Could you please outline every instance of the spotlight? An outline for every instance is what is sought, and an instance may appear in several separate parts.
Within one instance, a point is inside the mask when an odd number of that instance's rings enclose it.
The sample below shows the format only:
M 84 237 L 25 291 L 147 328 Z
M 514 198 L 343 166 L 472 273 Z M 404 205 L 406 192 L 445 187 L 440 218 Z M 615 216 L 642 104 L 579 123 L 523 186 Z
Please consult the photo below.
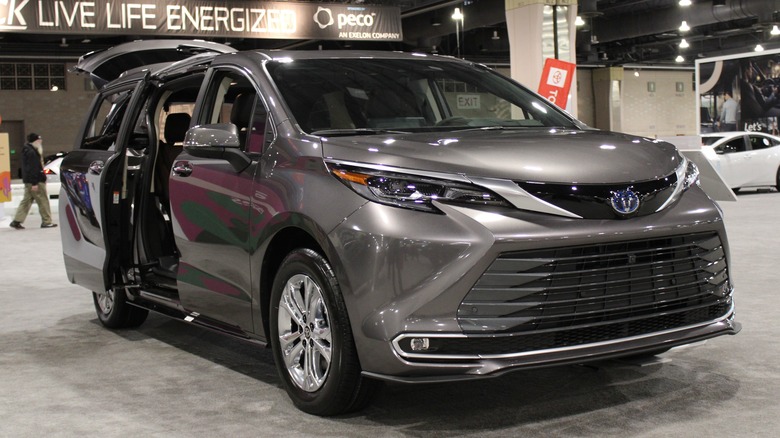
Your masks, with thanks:
M 682 32 L 686 32 L 690 30 L 690 28 L 688 24 L 687 25 L 687 21 L 683 20 L 679 28 L 680 31 Z
M 773 25 L 772 30 L 771 28 L 770 34 L 774 36 L 780 35 L 780 28 L 777 26 L 779 25 Z
M 691 6 L 692 2 L 691 0 L 680 0 L 679 3 L 680 6 L 684 7 Z
M 683 38 L 679 44 L 679 47 L 682 48 L 687 48 L 689 47 L 689 43 Z
M 586 24 L 582 17 L 578 15 L 576 18 L 575 23 L 575 25 L 579 27 L 584 25 Z
M 684 57 L 682 55 L 678 55 L 675 59 L 675 60 L 677 63 L 681 63 L 685 61 Z
M 757 44 L 755 48 L 754 47 L 754 51 L 759 52 L 763 52 L 764 50 L 763 46 L 761 44 Z

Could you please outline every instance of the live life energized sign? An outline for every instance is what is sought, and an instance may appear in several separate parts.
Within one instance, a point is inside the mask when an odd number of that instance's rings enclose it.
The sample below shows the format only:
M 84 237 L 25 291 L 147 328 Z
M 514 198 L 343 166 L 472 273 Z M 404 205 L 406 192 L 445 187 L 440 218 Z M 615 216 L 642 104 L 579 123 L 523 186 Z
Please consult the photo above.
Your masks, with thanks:
M 139 0 L 135 1 L 113 0 L 91 1 L 65 0 L 0 0 L 0 32 L 19 32 L 87 35 L 108 34 L 191 36 L 208 37 L 245 37 L 258 38 L 402 41 L 400 8 L 387 6 L 227 0 Z
M 562 109 L 566 109 L 569 94 L 576 66 L 575 64 L 551 58 L 546 58 L 538 90 L 539 94 Z

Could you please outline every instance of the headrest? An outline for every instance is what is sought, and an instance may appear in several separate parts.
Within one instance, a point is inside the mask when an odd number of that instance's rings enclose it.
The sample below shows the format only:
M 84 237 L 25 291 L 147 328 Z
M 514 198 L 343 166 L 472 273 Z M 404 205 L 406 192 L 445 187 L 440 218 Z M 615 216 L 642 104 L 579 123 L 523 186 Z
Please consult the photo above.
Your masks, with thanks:
M 233 103 L 230 119 L 233 124 L 237 125 L 240 129 L 248 127 L 254 107 L 255 94 L 251 93 L 242 93 L 237 96 Z
M 172 144 L 184 141 L 185 135 L 189 127 L 191 119 L 190 115 L 186 113 L 172 113 L 167 115 L 164 128 L 164 133 L 165 143 Z

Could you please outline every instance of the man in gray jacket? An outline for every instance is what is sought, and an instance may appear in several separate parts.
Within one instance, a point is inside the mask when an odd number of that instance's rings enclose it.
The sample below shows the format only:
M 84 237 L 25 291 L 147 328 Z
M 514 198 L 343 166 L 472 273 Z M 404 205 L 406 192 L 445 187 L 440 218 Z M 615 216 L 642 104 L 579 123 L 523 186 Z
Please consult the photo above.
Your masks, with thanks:
M 58 226 L 52 222 L 51 210 L 46 189 L 46 177 L 43 170 L 42 147 L 42 137 L 34 133 L 30 133 L 27 138 L 27 142 L 22 149 L 22 177 L 24 184 L 24 196 L 18 207 L 13 220 L 10 224 L 10 227 L 20 230 L 25 228 L 22 224 L 28 215 L 33 200 L 37 203 L 42 220 L 41 228 L 50 228 Z

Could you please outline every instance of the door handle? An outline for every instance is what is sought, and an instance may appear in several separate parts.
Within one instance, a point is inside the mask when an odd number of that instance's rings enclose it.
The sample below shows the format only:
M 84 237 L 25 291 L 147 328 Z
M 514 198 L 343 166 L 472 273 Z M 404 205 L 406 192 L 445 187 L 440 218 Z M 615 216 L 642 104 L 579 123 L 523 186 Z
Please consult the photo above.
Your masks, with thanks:
M 99 175 L 101 174 L 104 167 L 104 162 L 99 160 L 97 160 L 90 163 L 89 168 L 89 172 L 90 174 Z
M 193 169 L 189 163 L 180 161 L 175 163 L 172 169 L 172 171 L 175 175 L 183 177 L 187 177 L 191 175 Z

